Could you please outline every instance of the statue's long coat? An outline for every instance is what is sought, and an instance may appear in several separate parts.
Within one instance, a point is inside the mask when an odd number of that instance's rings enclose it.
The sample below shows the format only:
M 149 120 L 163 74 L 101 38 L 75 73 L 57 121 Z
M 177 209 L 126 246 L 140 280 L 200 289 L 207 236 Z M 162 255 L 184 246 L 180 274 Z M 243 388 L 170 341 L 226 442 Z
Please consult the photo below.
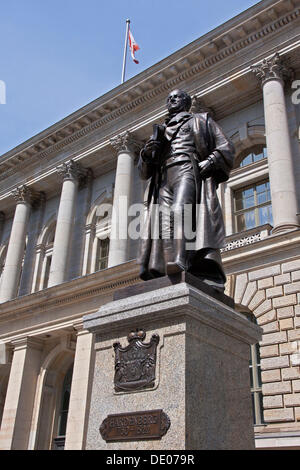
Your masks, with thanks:
M 227 180 L 234 161 L 234 148 L 232 143 L 225 135 L 219 125 L 207 113 L 195 114 L 183 113 L 182 121 L 190 121 L 191 136 L 194 140 L 196 151 L 191 157 L 194 169 L 198 207 L 195 252 L 193 254 L 199 260 L 201 256 L 210 258 L 217 263 L 222 271 L 219 249 L 224 246 L 225 231 L 222 213 L 216 192 L 218 184 Z M 147 210 L 142 238 L 140 246 L 140 252 L 138 261 L 144 273 L 148 273 L 149 267 L 152 268 L 161 273 L 163 256 L 161 240 L 152 240 L 151 235 L 151 220 L 153 203 L 157 203 L 157 197 L 159 188 L 158 167 L 151 163 L 144 161 L 140 155 L 138 167 L 141 178 L 146 180 L 151 178 L 148 188 L 148 195 Z M 212 176 L 204 180 L 200 179 L 198 162 L 205 160 L 209 155 L 213 158 L 215 168 Z M 179 132 L 176 137 L 181 137 Z

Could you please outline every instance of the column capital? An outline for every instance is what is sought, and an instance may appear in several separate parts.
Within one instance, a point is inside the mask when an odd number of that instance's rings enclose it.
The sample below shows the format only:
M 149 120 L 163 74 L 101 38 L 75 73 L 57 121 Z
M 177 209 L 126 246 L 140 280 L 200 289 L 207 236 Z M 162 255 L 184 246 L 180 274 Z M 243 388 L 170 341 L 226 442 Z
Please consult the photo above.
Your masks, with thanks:
M 42 339 L 35 337 L 30 337 L 26 336 L 28 337 L 17 338 L 19 339 L 12 340 L 10 344 L 14 349 L 14 351 L 28 348 L 32 348 L 40 350 L 43 348 L 44 343 Z
M 277 80 L 283 82 L 292 78 L 293 76 L 293 70 L 289 67 L 287 65 L 284 61 L 280 56 L 278 52 L 268 59 L 264 59 L 261 63 L 251 67 L 251 71 L 256 74 L 256 75 L 261 81 L 262 86 L 268 81 L 273 80 Z
M 69 161 L 65 162 L 58 166 L 56 168 L 57 173 L 63 178 L 63 181 L 69 180 L 76 181 L 80 182 L 83 178 L 87 176 L 88 172 L 88 170 L 84 168 L 83 168 L 81 164 L 70 159 Z
M 76 332 L 77 336 L 81 336 L 83 335 L 90 334 L 90 331 L 84 328 L 83 321 L 81 318 L 80 321 L 74 323 L 73 326 L 73 327 Z
M 13 196 L 17 203 L 26 203 L 32 205 L 32 204 L 37 202 L 41 197 L 41 193 L 38 192 L 32 189 L 25 185 L 21 185 L 12 191 L 11 194 Z
M 136 153 L 138 153 L 141 147 L 141 143 L 128 131 L 124 132 L 126 133 L 120 134 L 110 139 L 110 143 L 117 151 L 119 153 L 125 152 L 130 154 L 134 157 Z

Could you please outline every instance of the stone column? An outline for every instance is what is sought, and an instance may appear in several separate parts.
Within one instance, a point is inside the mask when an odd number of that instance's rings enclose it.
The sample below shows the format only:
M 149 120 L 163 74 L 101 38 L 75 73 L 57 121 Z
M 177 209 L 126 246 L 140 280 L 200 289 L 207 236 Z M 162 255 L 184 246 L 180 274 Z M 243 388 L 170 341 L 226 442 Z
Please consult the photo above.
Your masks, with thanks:
M 118 152 L 118 157 L 115 182 L 112 221 L 108 267 L 111 267 L 122 263 L 128 261 L 128 209 L 132 203 L 132 189 L 134 182 L 134 160 L 140 145 L 134 139 L 130 133 L 126 133 L 118 136 L 110 140 L 111 144 Z
M 81 324 L 75 327 L 78 331 L 73 373 L 71 391 L 69 406 L 67 426 L 66 433 L 65 450 L 80 450 L 85 448 L 85 444 L 87 431 L 87 425 L 89 405 L 91 381 L 92 362 L 94 343 L 93 334 L 86 330 L 83 330 L 83 325 Z
M 276 233 L 298 228 L 296 189 L 295 186 L 292 155 L 284 90 L 284 81 L 291 77 L 292 72 L 283 62 L 278 53 L 269 59 L 265 59 L 262 63 L 252 67 L 252 70 L 262 82 L 264 107 L 269 173 L 270 184 L 274 225 L 273 233 Z
M 23 185 L 14 190 L 12 193 L 17 202 L 7 252 L 5 264 L 2 275 L 0 294 L 0 303 L 3 302 L 8 301 L 16 297 L 19 283 L 24 253 L 26 237 L 31 206 L 37 196 L 37 194 L 26 186 Z
M 26 450 L 28 446 L 35 395 L 37 379 L 39 373 L 41 361 L 41 355 L 43 342 L 35 338 L 23 338 L 13 342 L 14 350 L 13 358 L 4 408 L 0 434 L 0 450 Z
M 56 285 L 65 281 L 67 272 L 74 222 L 75 207 L 79 181 L 86 175 L 86 171 L 77 163 L 72 160 L 70 160 L 57 167 L 58 174 L 63 177 L 63 183 L 59 207 L 53 247 L 53 252 L 48 287 Z

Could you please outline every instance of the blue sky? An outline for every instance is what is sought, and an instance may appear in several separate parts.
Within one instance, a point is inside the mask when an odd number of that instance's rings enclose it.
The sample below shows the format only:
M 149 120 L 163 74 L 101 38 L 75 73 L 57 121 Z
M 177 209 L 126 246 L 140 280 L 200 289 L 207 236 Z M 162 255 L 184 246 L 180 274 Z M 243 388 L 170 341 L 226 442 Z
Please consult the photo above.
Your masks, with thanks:
M 126 18 L 131 19 L 131 30 L 140 48 L 136 55 L 139 65 L 134 64 L 128 54 L 126 80 L 137 74 L 258 2 L 249 0 L 112 0 L 8 0 L 2 2 L 0 20 L 0 80 L 6 83 L 6 104 L 0 104 L 0 155 L 21 143 L 120 84 L 126 22 Z

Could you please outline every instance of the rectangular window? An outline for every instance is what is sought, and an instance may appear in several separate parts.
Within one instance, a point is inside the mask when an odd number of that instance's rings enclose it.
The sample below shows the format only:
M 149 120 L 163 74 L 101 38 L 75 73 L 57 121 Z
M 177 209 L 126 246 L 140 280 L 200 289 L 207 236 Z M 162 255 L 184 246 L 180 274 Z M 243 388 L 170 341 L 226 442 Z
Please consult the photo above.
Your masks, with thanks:
M 263 424 L 263 414 L 262 391 L 261 370 L 260 359 L 259 344 L 251 345 L 249 367 L 250 371 L 250 379 L 252 400 L 253 412 L 254 425 Z
M 262 386 L 261 371 L 260 348 L 259 343 L 250 346 L 249 368 L 250 376 L 250 383 L 252 402 L 253 421 L 254 425 L 264 424 L 263 411 L 263 403 Z M 253 314 L 245 312 L 244 315 L 253 323 L 257 324 L 256 318 Z
M 236 228 L 236 232 L 244 231 L 261 225 L 268 224 L 273 225 L 272 211 L 270 189 L 269 181 L 268 180 L 237 190 L 234 194 L 234 209 Z
M 43 289 L 48 287 L 48 283 L 49 279 L 50 271 L 52 256 L 48 256 L 47 255 L 45 263 L 46 262 L 44 278 L 43 283 Z
M 107 239 L 100 239 L 99 238 L 97 247 L 96 264 L 96 271 L 98 271 L 107 268 L 108 264 L 109 246 L 110 238 L 105 238 Z

